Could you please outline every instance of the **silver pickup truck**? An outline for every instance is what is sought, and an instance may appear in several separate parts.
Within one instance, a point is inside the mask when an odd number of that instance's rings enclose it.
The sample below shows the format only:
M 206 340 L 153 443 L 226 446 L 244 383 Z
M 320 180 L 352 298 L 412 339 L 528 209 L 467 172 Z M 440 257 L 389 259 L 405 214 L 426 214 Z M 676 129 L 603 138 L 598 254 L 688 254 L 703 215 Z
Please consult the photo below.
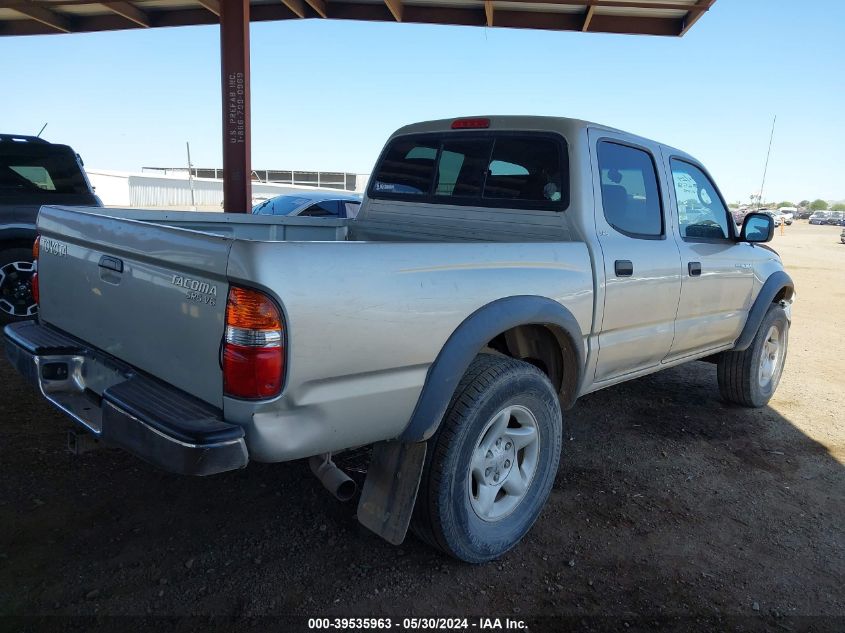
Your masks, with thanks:
M 38 322 L 12 324 L 4 330 L 9 360 L 53 403 L 91 433 L 171 472 L 205 475 L 244 467 L 248 461 L 277 462 L 306 458 L 325 485 L 339 497 L 351 497 L 355 485 L 333 462 L 332 455 L 352 448 L 373 447 L 357 510 L 359 521 L 392 543 L 401 542 L 410 526 L 423 540 L 460 559 L 478 563 L 496 558 L 518 543 L 540 514 L 554 481 L 561 453 L 562 413 L 584 394 L 699 358 L 716 363 L 722 397 L 741 406 L 764 407 L 778 385 L 786 355 L 793 284 L 768 242 L 774 233 L 771 216 L 751 213 L 738 230 L 715 183 L 698 161 L 679 150 L 614 129 L 572 119 L 504 116 L 427 122 L 402 128 L 391 137 L 378 160 L 359 216 L 348 220 L 42 207 L 38 221 L 37 266 Z

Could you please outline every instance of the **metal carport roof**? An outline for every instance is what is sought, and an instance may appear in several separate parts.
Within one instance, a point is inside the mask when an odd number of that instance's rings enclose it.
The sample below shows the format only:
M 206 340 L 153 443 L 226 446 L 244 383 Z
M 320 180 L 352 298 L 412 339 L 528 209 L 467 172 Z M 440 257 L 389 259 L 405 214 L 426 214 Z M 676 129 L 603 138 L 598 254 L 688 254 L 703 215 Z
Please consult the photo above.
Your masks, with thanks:
M 714 0 L 382 0 L 250 0 L 250 16 L 253 21 L 318 18 L 541 29 L 553 30 L 681 36 L 714 4 Z M 219 23 L 220 0 L 101 0 L 0 0 L 0 36 L 85 32 Z
M 0 0 L 0 36 L 55 34 L 211 24 L 221 24 L 221 90 L 223 129 L 224 198 L 226 211 L 248 212 L 250 208 L 250 136 L 249 22 L 292 19 L 333 19 L 515 28 L 670 36 L 683 36 L 714 4 L 716 0 L 99 0 Z

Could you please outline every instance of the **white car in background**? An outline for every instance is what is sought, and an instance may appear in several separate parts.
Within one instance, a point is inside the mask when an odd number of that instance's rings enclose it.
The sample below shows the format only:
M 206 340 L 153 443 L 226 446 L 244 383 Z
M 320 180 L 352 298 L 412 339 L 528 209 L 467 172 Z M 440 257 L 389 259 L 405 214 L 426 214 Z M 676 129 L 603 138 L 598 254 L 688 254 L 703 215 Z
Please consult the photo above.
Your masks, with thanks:
M 341 192 L 299 192 L 294 194 L 286 194 L 269 198 L 255 205 L 251 212 L 256 215 L 274 215 L 337 218 L 355 218 L 361 205 L 362 199 L 360 195 Z
M 798 210 L 796 207 L 780 207 L 777 211 L 783 216 L 785 220 L 794 220 Z
M 784 217 L 776 211 L 771 209 L 764 208 L 756 211 L 757 213 L 761 213 L 769 215 L 773 218 L 775 227 L 777 227 L 784 223 Z

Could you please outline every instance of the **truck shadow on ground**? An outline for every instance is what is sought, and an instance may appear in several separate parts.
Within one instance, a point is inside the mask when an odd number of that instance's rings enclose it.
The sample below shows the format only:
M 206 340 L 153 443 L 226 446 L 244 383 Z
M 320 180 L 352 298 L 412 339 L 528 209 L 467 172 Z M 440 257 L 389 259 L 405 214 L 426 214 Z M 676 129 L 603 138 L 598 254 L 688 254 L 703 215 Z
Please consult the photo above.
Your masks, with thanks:
M 750 411 L 720 402 L 713 366 L 698 362 L 586 396 L 567 414 L 562 463 L 547 509 L 523 543 L 498 562 L 473 567 L 442 557 L 410 536 L 401 547 L 389 546 L 355 522 L 355 503 L 340 504 L 324 491 L 304 464 L 251 464 L 246 470 L 203 479 L 178 477 L 157 471 L 123 452 L 106 449 L 74 458 L 64 451 L 66 420 L 42 401 L 3 361 L 0 376 L 4 384 L 0 420 L 0 614 L 143 615 L 147 614 L 253 616 L 278 614 L 392 616 L 450 614 L 651 616 L 681 614 L 767 616 L 845 614 L 841 589 L 845 567 L 845 477 L 842 466 L 828 451 L 771 408 Z

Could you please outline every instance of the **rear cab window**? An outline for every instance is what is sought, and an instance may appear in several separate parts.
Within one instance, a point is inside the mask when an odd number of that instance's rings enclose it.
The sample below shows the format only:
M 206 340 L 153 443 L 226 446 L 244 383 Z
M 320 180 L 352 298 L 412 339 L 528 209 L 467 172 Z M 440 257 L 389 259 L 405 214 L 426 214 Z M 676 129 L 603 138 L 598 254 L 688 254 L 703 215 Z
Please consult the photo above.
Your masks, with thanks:
M 89 187 L 73 152 L 64 146 L 40 145 L 5 142 L 0 150 L 0 196 L 4 195 L 37 194 L 41 195 L 60 194 L 90 194 Z
M 516 133 L 483 131 L 417 135 L 395 138 L 384 151 L 375 171 L 369 193 L 370 198 L 492 207 L 561 210 L 569 205 L 569 174 L 566 144 L 562 137 L 549 133 Z

